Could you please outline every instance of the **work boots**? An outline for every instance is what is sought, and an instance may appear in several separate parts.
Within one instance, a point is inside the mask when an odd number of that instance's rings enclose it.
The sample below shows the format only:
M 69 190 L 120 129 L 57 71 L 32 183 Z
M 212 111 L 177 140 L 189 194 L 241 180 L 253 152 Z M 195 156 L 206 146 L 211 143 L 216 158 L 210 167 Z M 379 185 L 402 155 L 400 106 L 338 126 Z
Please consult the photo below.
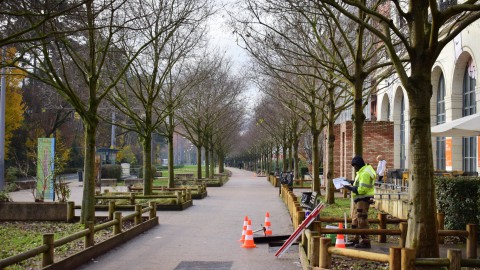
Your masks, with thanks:
M 367 249 L 371 248 L 371 246 L 370 241 L 366 242 L 368 241 L 362 241 L 359 243 L 354 245 L 355 248 L 369 248 Z

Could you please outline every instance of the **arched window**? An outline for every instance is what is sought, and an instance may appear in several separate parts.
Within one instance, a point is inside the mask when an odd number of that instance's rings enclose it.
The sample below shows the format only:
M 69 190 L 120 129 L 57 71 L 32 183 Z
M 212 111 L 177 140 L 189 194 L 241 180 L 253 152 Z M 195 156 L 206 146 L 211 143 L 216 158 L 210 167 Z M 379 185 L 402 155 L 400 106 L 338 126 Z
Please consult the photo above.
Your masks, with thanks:
M 445 110 L 445 82 L 443 74 L 441 74 L 438 85 L 437 94 L 437 110 L 436 125 L 444 123 L 446 119 Z M 445 137 L 436 137 L 436 150 L 437 148 L 436 157 L 436 168 L 439 170 L 446 170 L 446 157 L 445 152 L 446 148 Z
M 470 60 L 465 70 L 463 82 L 463 100 L 462 115 L 465 116 L 471 115 L 476 113 L 476 106 L 475 87 L 476 83 L 475 74 L 475 67 L 472 60 Z M 472 172 L 476 171 L 477 155 L 476 150 L 477 148 L 476 137 L 463 137 L 463 145 L 462 149 L 463 159 L 463 170 L 467 172 Z
M 400 169 L 405 169 L 406 154 L 405 145 L 405 102 L 404 95 L 402 95 L 400 113 Z

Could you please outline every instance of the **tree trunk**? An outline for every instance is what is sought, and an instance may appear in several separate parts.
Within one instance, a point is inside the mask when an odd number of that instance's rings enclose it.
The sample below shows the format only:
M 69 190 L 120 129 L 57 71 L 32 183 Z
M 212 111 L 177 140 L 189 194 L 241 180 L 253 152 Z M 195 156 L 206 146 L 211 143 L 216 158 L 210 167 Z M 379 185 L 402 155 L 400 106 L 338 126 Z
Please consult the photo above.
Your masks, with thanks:
M 210 172 L 209 168 L 210 164 L 210 151 L 206 146 L 205 149 L 205 178 L 209 179 L 210 177 Z
M 292 152 L 292 143 L 290 140 L 290 143 L 288 147 L 288 171 L 293 171 L 292 165 L 293 161 L 292 154 L 293 150 Z
M 316 192 L 321 195 L 320 185 L 321 187 L 319 171 L 320 164 L 319 159 L 320 161 L 319 140 L 320 132 L 318 131 L 316 127 L 312 127 L 311 131 L 312 133 L 312 175 L 313 179 L 312 186 L 312 191 Z
M 423 78 L 431 78 L 431 74 L 430 69 L 416 73 L 412 68 L 412 78 L 419 78 L 417 79 L 412 79 L 407 90 L 409 99 L 410 119 L 410 162 L 409 167 L 411 171 L 409 182 L 409 203 L 410 207 L 408 217 L 408 230 L 407 234 L 406 247 L 411 248 L 415 248 L 417 257 L 439 258 L 439 245 L 437 235 L 438 230 L 436 220 L 436 201 L 435 186 L 433 178 L 433 159 L 431 142 L 430 101 L 432 94 L 432 88 L 430 80 L 427 81 Z
M 279 160 L 279 156 L 280 150 L 279 152 L 279 148 L 277 145 L 275 152 L 276 157 L 275 162 L 275 170 L 279 172 L 280 171 Z
M 210 151 L 211 162 L 210 163 L 210 174 L 213 179 L 215 172 L 215 161 L 213 147 L 212 147 Z
M 152 181 L 153 177 L 152 172 L 151 146 L 151 133 L 144 138 L 143 139 L 143 182 L 144 186 L 143 193 L 145 195 L 150 195 L 152 192 Z
M 173 132 L 168 134 L 168 170 L 169 174 L 168 185 L 169 188 L 173 188 L 175 187 L 174 170 L 174 153 L 173 136 L 174 136 Z
M 354 155 L 363 156 L 363 127 L 366 117 L 363 111 L 363 104 L 362 106 L 363 101 L 362 97 L 363 87 L 363 80 L 358 80 L 355 82 L 354 91 L 353 116 L 352 115 L 353 124 L 353 133 Z
M 332 88 L 329 92 L 329 98 L 330 102 L 328 103 L 329 107 L 328 112 L 328 162 L 327 160 L 328 166 L 328 170 L 325 181 L 326 185 L 325 190 L 326 191 L 325 198 L 327 204 L 335 204 L 335 188 L 333 185 L 333 177 L 334 165 L 333 152 L 335 144 L 335 130 L 334 132 L 335 121 L 334 117 L 335 113 L 334 93 Z
M 85 148 L 84 171 L 84 183 L 82 205 L 82 209 L 81 214 L 80 223 L 84 224 L 88 221 L 95 221 L 95 197 L 95 177 L 96 179 L 95 170 L 95 157 L 96 141 L 96 137 L 97 123 L 91 124 L 84 124 L 85 130 Z
M 201 168 L 202 164 L 201 165 L 202 161 L 201 163 L 202 160 L 201 155 L 201 146 L 197 146 L 197 177 L 198 179 L 202 179 L 202 172 Z
M 283 159 L 282 158 L 283 164 L 282 163 L 283 167 L 282 165 L 283 168 L 283 172 L 286 172 L 288 168 L 287 167 L 287 145 L 285 141 L 284 142 L 282 149 Z
M 219 152 L 217 153 L 218 157 L 218 162 L 219 172 L 220 174 L 224 172 L 225 171 L 224 164 L 224 155 L 221 153 Z
M 293 147 L 293 152 L 294 174 L 294 179 L 298 179 L 300 178 L 299 175 L 300 171 L 299 166 L 298 149 L 299 145 L 299 140 L 297 136 L 294 136 Z

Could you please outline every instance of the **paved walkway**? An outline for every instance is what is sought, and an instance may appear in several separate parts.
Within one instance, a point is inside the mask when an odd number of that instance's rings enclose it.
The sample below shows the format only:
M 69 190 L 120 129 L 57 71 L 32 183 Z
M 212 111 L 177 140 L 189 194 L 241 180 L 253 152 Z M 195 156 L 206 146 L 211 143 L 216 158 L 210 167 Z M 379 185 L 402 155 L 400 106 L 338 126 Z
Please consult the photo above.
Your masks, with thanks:
M 196 269 L 254 270 L 259 269 L 301 269 L 298 253 L 298 246 L 293 246 L 280 259 L 273 256 L 279 247 L 270 247 L 266 244 L 257 244 L 257 248 L 246 249 L 241 247 L 240 240 L 245 214 L 252 220 L 252 226 L 254 230 L 259 229 L 264 222 L 266 211 L 270 213 L 273 235 L 291 234 L 293 229 L 290 217 L 284 204 L 278 196 L 278 188 L 274 188 L 264 177 L 254 177 L 252 172 L 230 168 L 233 174 L 229 181 L 222 187 L 207 187 L 208 197 L 201 200 L 194 200 L 193 206 L 183 211 L 163 211 L 157 212 L 159 219 L 160 225 L 152 229 L 119 247 L 83 266 L 79 269 L 173 269 L 177 270 Z

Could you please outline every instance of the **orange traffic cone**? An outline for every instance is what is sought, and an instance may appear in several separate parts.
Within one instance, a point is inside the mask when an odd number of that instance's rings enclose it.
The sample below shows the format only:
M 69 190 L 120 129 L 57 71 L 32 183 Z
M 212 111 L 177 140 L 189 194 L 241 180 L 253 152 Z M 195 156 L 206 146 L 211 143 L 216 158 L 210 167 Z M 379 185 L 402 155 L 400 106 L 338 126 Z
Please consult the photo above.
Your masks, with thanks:
M 245 239 L 246 232 L 248 223 L 248 216 L 245 216 L 243 224 L 243 227 L 241 239 L 239 241 L 243 243 Z
M 269 212 L 267 212 L 265 218 L 265 236 L 269 236 L 272 235 L 271 225 Z
M 344 237 L 344 234 L 337 234 L 335 247 L 338 248 L 346 248 Z M 341 223 L 339 223 L 339 229 L 343 229 L 343 224 Z
M 256 247 L 255 243 L 254 245 L 253 234 L 251 226 L 251 220 L 248 220 L 248 222 L 245 239 L 244 244 L 241 246 L 244 248 L 254 248 Z

